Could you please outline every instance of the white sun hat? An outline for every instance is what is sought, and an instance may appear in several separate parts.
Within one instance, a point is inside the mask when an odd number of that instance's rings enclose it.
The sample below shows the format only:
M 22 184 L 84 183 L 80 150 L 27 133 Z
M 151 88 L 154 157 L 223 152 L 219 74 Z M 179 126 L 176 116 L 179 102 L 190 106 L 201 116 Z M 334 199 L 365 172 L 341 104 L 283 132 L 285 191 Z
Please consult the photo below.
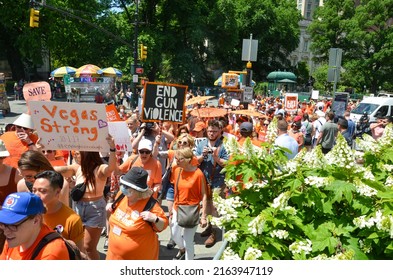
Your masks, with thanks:
M 14 125 L 23 127 L 25 128 L 34 129 L 34 125 L 32 119 L 32 118 L 29 114 L 23 113 L 13 122 Z

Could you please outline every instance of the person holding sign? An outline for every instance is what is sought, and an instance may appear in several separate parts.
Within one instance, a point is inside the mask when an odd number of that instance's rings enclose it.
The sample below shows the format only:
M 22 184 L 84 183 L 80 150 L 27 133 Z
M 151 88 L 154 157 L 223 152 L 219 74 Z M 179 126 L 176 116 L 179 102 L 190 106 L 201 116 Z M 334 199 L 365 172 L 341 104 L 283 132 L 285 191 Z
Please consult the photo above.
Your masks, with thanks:
M 124 174 L 128 172 L 131 167 L 141 167 L 145 169 L 149 174 L 147 183 L 149 188 L 153 189 L 154 193 L 154 197 L 157 198 L 158 196 L 158 192 L 160 192 L 162 187 L 162 168 L 161 163 L 157 159 L 152 156 L 153 147 L 151 141 L 147 139 L 143 139 L 139 142 L 138 149 L 138 154 L 130 156 L 124 163 L 119 166 L 120 173 Z
M 38 142 L 38 137 L 33 132 L 34 127 L 31 116 L 29 114 L 23 113 L 14 121 L 11 130 L 4 133 L 0 138 L 4 143 L 7 149 L 10 153 L 10 156 L 5 159 L 4 163 L 16 168 L 18 167 L 18 161 L 21 155 L 25 152 L 29 150 L 37 150 L 41 147 Z
M 56 171 L 61 173 L 66 178 L 76 176 L 75 183 L 77 185 L 82 183 L 86 184 L 86 190 L 82 198 L 76 202 L 75 209 L 77 214 L 81 217 L 85 228 L 84 235 L 84 244 L 85 250 L 89 259 L 99 260 L 100 256 L 97 247 L 103 227 L 106 225 L 106 202 L 104 196 L 104 189 L 108 178 L 117 168 L 116 152 L 114 138 L 109 135 L 106 139 L 110 147 L 109 160 L 108 164 L 104 164 L 98 152 L 79 151 L 74 153 L 74 158 L 76 163 L 66 166 L 59 166 L 55 167 Z

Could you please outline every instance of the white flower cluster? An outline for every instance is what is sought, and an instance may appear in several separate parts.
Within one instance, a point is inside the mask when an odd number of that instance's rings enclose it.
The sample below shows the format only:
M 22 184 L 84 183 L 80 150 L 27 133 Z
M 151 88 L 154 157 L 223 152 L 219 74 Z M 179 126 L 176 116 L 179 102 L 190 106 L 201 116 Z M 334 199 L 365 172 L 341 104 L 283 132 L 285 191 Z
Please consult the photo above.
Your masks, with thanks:
M 371 253 L 372 249 L 372 246 L 370 244 L 368 245 L 365 244 L 363 240 L 359 239 L 359 246 L 361 250 L 365 253 Z
M 290 193 L 289 191 L 281 193 L 278 197 L 277 197 L 274 199 L 272 205 L 271 203 L 271 207 L 275 208 L 279 208 L 281 210 L 286 208 L 288 201 L 290 197 Z
M 221 198 L 218 192 L 215 191 L 213 194 L 213 201 L 214 205 L 216 208 L 219 215 L 219 217 L 212 217 L 211 223 L 219 227 L 222 227 L 223 223 L 230 221 L 231 221 L 237 218 L 238 213 L 236 209 L 238 207 L 242 207 L 243 203 L 240 198 L 241 197 L 235 196 L 225 199 Z
M 376 195 L 378 191 L 375 189 L 367 185 L 359 180 L 354 180 L 354 184 L 356 188 L 356 192 L 362 195 L 369 197 Z
M 334 145 L 333 149 L 326 155 L 326 159 L 329 164 L 333 164 L 342 167 L 349 169 L 353 168 L 355 165 L 355 156 L 354 152 L 348 145 L 345 139 L 342 135 L 343 134 L 339 133 L 336 139 L 336 145 Z
M 306 185 L 313 186 L 319 188 L 320 188 L 327 185 L 329 183 L 329 179 L 325 177 L 311 176 L 310 176 L 306 178 L 305 179 L 304 181 Z
M 252 235 L 256 236 L 262 234 L 265 224 L 266 221 L 263 215 L 259 215 L 253 219 L 248 225 L 250 231 Z
M 309 152 L 302 154 L 301 153 L 302 157 L 297 157 L 295 158 L 299 163 L 300 164 L 304 165 L 310 168 L 323 168 L 327 164 L 324 156 L 319 145 Z
M 268 126 L 266 136 L 267 142 L 271 143 L 275 143 L 274 142 L 277 137 L 277 123 L 278 121 L 276 117 L 275 116 Z
M 280 239 L 287 239 L 289 235 L 288 231 L 284 230 L 272 230 L 274 231 L 270 232 L 270 236 L 274 238 L 275 237 L 279 238 Z
M 385 187 L 389 188 L 393 188 L 393 176 L 391 175 L 389 175 L 386 180 L 385 183 Z
M 289 174 L 295 173 L 297 170 L 298 162 L 294 160 L 290 160 L 285 163 L 287 164 L 284 164 L 281 168 L 283 172 L 287 172 Z
M 362 229 L 366 227 L 366 228 L 370 228 L 374 226 L 379 230 L 387 232 L 390 234 L 390 238 L 393 239 L 393 217 L 392 215 L 384 216 L 381 210 L 378 210 L 375 214 L 375 216 L 373 216 L 368 219 L 364 215 L 356 218 L 353 221 L 354 225 Z
M 244 260 L 255 260 L 259 259 L 262 255 L 262 252 L 258 249 L 256 249 L 251 247 L 247 249 L 244 256 Z
M 241 260 L 240 256 L 231 249 L 232 248 L 227 247 L 224 251 L 221 257 L 222 260 Z
M 393 165 L 385 164 L 383 166 L 382 164 L 382 169 L 386 171 L 391 172 L 393 171 Z
M 292 243 L 289 247 L 289 249 L 293 255 L 296 254 L 300 254 L 304 252 L 305 255 L 309 254 L 312 250 L 312 244 L 311 240 L 307 239 L 305 240 L 307 241 L 299 241 Z
M 380 145 L 378 145 L 378 144 L 373 137 L 367 134 L 363 134 L 363 139 L 359 138 L 356 138 L 356 143 L 357 147 L 366 152 L 370 152 L 375 154 L 380 152 Z
M 236 138 L 235 137 L 231 137 L 227 139 L 224 142 L 224 146 L 226 150 L 227 150 L 229 154 L 238 154 L 240 152 L 240 148 Z
M 393 126 L 392 124 L 388 124 L 385 128 L 382 136 L 378 140 L 379 145 L 383 147 L 386 146 L 391 146 L 393 143 Z
M 230 230 L 224 233 L 224 238 L 229 242 L 236 242 L 237 240 L 238 235 L 238 231 L 236 230 Z
M 238 182 L 232 179 L 225 179 L 226 186 L 230 189 L 233 189 L 238 190 L 238 188 L 240 184 L 240 182 Z

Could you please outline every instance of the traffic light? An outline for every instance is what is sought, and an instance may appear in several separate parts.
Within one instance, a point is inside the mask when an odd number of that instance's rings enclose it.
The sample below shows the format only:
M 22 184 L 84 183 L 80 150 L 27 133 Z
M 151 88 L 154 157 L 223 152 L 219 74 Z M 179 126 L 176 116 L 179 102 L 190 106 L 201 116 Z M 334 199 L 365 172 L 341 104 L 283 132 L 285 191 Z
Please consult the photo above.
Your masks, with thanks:
M 39 25 L 39 15 L 40 11 L 33 8 L 30 8 L 30 27 L 33 28 L 37 27 L 38 29 Z
M 140 60 L 146 60 L 147 58 L 147 46 L 145 46 L 142 44 L 140 44 Z

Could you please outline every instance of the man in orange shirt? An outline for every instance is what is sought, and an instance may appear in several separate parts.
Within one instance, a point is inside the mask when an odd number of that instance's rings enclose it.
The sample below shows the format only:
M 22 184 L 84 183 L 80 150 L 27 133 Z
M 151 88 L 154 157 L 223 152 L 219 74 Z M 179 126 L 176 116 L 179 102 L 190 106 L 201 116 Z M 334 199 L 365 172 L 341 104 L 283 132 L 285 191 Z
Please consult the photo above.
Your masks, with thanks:
M 254 146 L 261 147 L 262 142 L 254 138 L 252 134 L 253 134 L 253 124 L 250 122 L 244 122 L 240 125 L 240 129 L 239 129 L 241 137 L 240 138 L 238 142 L 242 147 L 244 143 L 248 136 Z
M 46 210 L 40 198 L 34 194 L 26 192 L 21 192 L 17 193 L 13 193 L 7 196 L 0 211 L 0 229 L 3 230 L 6 237 L 6 242 L 3 251 L 0 256 L 0 260 L 32 260 L 35 249 L 43 238 L 48 234 L 55 231 L 46 226 L 43 221 L 43 215 Z M 69 254 L 64 239 L 58 238 L 45 245 L 34 259 L 37 260 L 69 260 Z
M 4 163 L 13 167 L 18 168 L 18 161 L 21 155 L 25 152 L 29 150 L 39 150 L 40 146 L 37 142 L 38 138 L 33 132 L 34 127 L 31 116 L 27 114 L 23 113 L 13 122 L 13 126 L 10 131 L 5 132 L 0 138 L 4 143 L 6 147 L 10 154 L 10 156 L 4 159 Z

